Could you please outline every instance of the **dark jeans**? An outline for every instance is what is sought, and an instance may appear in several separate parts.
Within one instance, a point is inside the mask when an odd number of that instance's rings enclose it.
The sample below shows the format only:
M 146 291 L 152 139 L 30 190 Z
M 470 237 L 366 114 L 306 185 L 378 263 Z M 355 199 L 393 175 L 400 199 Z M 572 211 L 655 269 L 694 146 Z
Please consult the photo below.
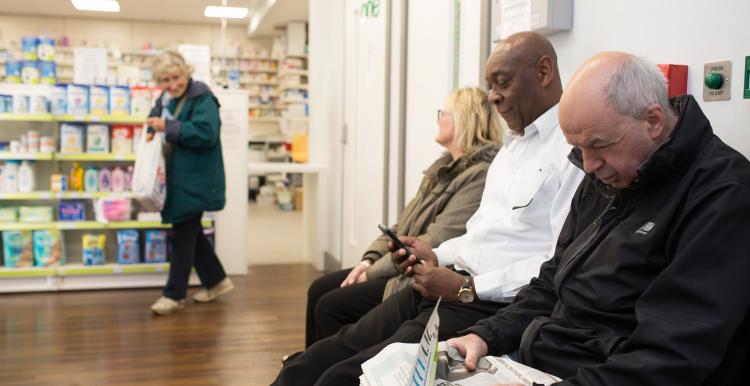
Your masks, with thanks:
M 375 279 L 341 288 L 340 285 L 352 269 L 346 269 L 327 274 L 315 280 L 308 288 L 306 336 L 306 349 L 319 340 L 336 334 L 343 326 L 355 322 L 369 311 L 382 302 L 383 293 L 388 279 Z
M 361 364 L 374 356 L 388 345 L 395 342 L 418 343 L 436 302 L 424 298 L 416 291 L 409 287 L 398 292 L 377 306 L 353 324 L 346 325 L 335 335 L 318 341 L 304 352 L 286 361 L 279 375 L 273 385 L 279 386 L 324 385 L 359 385 L 359 377 L 362 373 Z M 443 302 L 438 311 L 440 319 L 439 340 L 444 340 L 457 336 L 459 332 L 474 325 L 478 320 L 491 316 L 506 304 L 489 302 L 464 303 L 456 302 Z
M 225 278 L 226 274 L 210 243 L 203 233 L 201 222 L 202 213 L 179 224 L 173 224 L 172 231 L 172 236 L 170 241 L 172 249 L 168 279 L 163 295 L 174 300 L 180 300 L 186 297 L 191 269 L 194 266 L 203 286 L 209 288 L 217 284 Z

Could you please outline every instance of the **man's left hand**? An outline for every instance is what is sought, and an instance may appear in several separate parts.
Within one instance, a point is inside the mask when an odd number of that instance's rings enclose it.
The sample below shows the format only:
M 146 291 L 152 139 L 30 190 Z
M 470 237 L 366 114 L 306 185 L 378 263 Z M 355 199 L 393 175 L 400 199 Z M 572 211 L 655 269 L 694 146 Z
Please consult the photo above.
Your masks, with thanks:
M 464 276 L 449 269 L 444 267 L 437 267 L 428 261 L 424 261 L 419 264 L 414 265 L 408 268 L 413 272 L 414 281 L 413 286 L 423 297 L 433 300 L 436 300 L 441 297 L 446 301 L 454 301 L 458 299 L 458 293 L 464 281 Z
M 160 132 L 165 130 L 165 128 L 166 124 L 165 119 L 157 117 L 149 117 L 146 122 L 147 126 L 152 127 L 155 131 Z

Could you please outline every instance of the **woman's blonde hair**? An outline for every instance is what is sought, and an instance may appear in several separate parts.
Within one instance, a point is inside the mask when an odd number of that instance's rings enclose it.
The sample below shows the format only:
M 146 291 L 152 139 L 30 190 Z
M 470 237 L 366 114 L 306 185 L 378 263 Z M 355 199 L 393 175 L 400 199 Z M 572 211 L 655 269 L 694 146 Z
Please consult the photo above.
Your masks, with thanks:
M 494 107 L 489 103 L 487 93 L 479 88 L 473 87 L 466 87 L 454 91 L 447 96 L 446 107 L 451 110 L 454 124 L 454 143 L 459 146 L 464 154 L 470 154 L 488 143 L 502 144 L 504 122 Z
M 184 58 L 179 52 L 172 50 L 167 50 L 157 56 L 152 65 L 152 76 L 154 80 L 158 82 L 160 77 L 165 73 L 177 70 L 189 77 L 193 71 L 193 67 L 186 62 Z

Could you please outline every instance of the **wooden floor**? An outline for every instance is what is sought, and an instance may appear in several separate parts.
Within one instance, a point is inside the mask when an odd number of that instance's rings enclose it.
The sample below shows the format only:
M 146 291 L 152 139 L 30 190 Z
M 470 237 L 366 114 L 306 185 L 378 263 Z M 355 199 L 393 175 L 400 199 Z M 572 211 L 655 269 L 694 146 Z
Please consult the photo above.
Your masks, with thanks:
M 236 286 L 234 291 L 212 304 L 198 304 L 188 301 L 185 309 L 174 315 L 163 317 L 152 316 L 148 306 L 161 294 L 158 289 L 0 295 L 0 385 L 268 385 L 277 375 L 282 355 L 303 349 L 306 286 L 320 274 L 312 267 L 301 265 L 251 266 L 248 276 L 232 277 Z M 189 298 L 198 289 L 191 288 Z

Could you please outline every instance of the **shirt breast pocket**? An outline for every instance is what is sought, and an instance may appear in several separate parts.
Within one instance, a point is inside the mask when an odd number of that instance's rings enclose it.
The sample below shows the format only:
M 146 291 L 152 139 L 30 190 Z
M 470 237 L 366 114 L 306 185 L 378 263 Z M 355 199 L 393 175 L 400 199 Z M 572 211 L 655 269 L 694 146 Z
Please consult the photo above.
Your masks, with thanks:
M 546 206 L 539 201 L 544 199 L 539 193 L 545 182 L 549 176 L 550 172 L 540 168 L 534 168 L 521 171 L 515 185 L 511 189 L 509 196 L 509 203 L 511 211 L 513 217 L 533 213 L 535 208 L 542 207 Z

